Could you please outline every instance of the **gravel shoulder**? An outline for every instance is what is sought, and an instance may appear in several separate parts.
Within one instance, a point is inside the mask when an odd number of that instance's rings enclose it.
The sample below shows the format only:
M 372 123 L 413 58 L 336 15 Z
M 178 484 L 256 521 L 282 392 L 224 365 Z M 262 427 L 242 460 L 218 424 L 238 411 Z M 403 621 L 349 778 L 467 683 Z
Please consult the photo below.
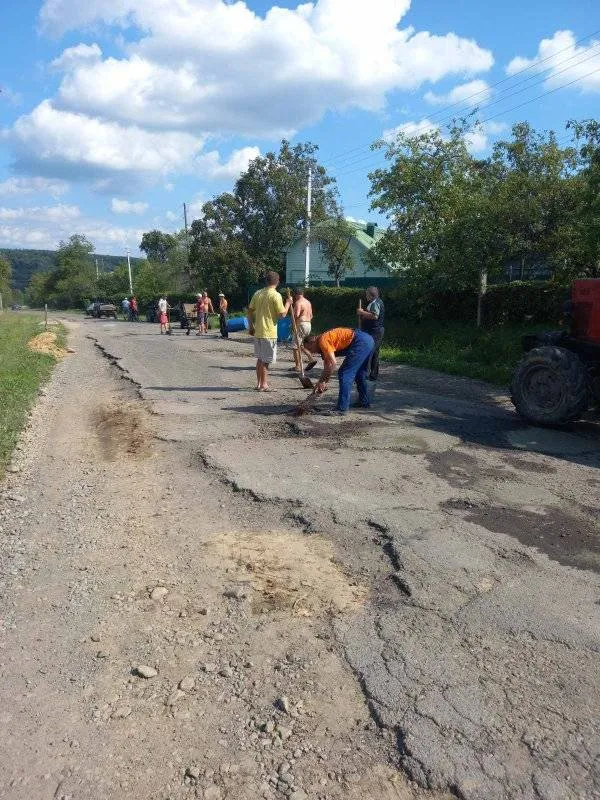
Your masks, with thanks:
M 343 420 L 290 416 L 289 410 L 305 396 L 282 363 L 274 373 L 279 392 L 264 396 L 253 392 L 253 364 L 247 343 L 180 336 L 160 337 L 152 327 L 89 321 L 70 325 L 75 354 L 59 366 L 26 431 L 18 461 L 23 471 L 4 484 L 0 506 L 2 632 L 0 706 L 8 744 L 0 759 L 3 798 L 188 798 L 378 798 L 455 797 L 477 800 L 589 800 L 600 797 L 598 762 L 600 596 L 598 429 L 588 422 L 552 435 L 522 426 L 503 398 L 482 384 L 404 367 L 384 367 L 375 410 Z

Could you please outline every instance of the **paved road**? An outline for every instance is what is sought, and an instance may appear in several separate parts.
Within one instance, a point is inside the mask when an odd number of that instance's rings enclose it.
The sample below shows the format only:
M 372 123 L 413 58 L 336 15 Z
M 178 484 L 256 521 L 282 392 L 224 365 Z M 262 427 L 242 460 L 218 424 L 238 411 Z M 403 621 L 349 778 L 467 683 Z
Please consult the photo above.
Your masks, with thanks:
M 273 394 L 256 394 L 249 340 L 159 335 L 154 326 L 85 320 L 72 337 L 78 353 L 57 371 L 50 410 L 39 412 L 24 477 L 10 478 L 32 507 L 13 520 L 10 497 L 1 507 L 15 586 L 3 589 L 9 628 L 0 665 L 4 708 L 26 688 L 21 710 L 1 716 L 12 744 L 0 764 L 0 774 L 20 766 L 3 795 L 12 800 L 40 800 L 48 793 L 29 776 L 65 764 L 56 797 L 113 798 L 118 790 L 136 798 L 187 798 L 195 786 L 199 798 L 414 798 L 420 790 L 378 775 L 386 759 L 397 762 L 415 785 L 468 800 L 590 800 L 600 798 L 600 658 L 599 427 L 587 421 L 559 433 L 524 427 L 503 397 L 481 383 L 385 364 L 373 409 L 341 419 L 314 415 L 297 418 L 288 413 L 306 395 L 289 372 L 290 352 L 275 370 Z M 287 740 L 249 731 L 270 713 L 283 726 L 280 711 L 271 712 L 276 691 L 306 697 L 307 710 Z M 161 665 L 152 691 L 127 678 L 126 665 L 142 658 Z M 251 614 L 222 592 L 240 569 L 253 594 Z M 184 668 L 193 671 L 200 688 L 192 696 L 176 689 Z M 244 781 L 231 777 L 228 764 L 254 751 Z M 287 753 L 297 790 L 277 773 L 277 753 Z M 196 666 L 201 658 L 227 664 L 214 680 Z M 158 583 L 170 587 L 166 601 L 149 601 L 147 591 Z M 199 778 L 186 774 L 185 763 L 193 758 L 206 761 Z M 89 667 L 89 647 L 110 649 L 106 658 Z M 208 617 L 198 616 L 196 596 L 210 604 Z M 101 645 L 90 645 L 89 631 L 102 627 Z M 369 712 L 377 734 L 374 739 L 361 715 Z M 154 440 L 152 459 L 143 455 L 148 435 Z M 86 703 L 91 705 L 90 720 L 80 718 Z M 267 619 L 254 614 L 280 609 Z
M 159 415 L 164 437 L 183 443 L 236 492 L 280 511 L 282 520 L 329 537 L 343 566 L 369 587 L 370 597 L 357 617 L 337 623 L 336 632 L 379 725 L 395 735 L 405 771 L 425 787 L 452 790 L 468 800 L 599 798 L 600 638 L 599 427 L 588 422 L 557 433 L 523 426 L 504 399 L 483 384 L 409 368 L 384 366 L 374 409 L 340 420 L 314 415 L 295 419 L 288 411 L 304 396 L 289 373 L 289 353 L 275 371 L 276 394 L 260 395 L 253 391 L 253 363 L 248 342 L 175 335 L 161 338 L 149 327 L 89 322 L 89 333 L 137 385 Z

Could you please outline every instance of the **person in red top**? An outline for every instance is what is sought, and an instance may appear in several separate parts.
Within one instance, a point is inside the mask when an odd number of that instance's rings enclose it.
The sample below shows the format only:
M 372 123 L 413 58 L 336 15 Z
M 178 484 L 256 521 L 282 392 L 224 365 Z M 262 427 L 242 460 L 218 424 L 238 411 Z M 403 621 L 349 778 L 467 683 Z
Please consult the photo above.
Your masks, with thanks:
M 135 322 L 139 321 L 138 314 L 138 303 L 136 297 L 132 296 L 130 300 L 130 315 L 131 321 Z
M 338 370 L 339 386 L 338 404 L 334 414 L 344 415 L 349 411 L 352 385 L 356 381 L 359 395 L 359 407 L 368 408 L 370 404 L 368 391 L 367 372 L 370 358 L 375 346 L 373 337 L 362 331 L 349 328 L 333 328 L 318 336 L 309 336 L 304 343 L 304 347 L 313 354 L 321 354 L 325 366 L 314 391 L 321 395 L 327 388 L 328 383 L 337 366 L 336 355 L 343 355 L 344 359 Z

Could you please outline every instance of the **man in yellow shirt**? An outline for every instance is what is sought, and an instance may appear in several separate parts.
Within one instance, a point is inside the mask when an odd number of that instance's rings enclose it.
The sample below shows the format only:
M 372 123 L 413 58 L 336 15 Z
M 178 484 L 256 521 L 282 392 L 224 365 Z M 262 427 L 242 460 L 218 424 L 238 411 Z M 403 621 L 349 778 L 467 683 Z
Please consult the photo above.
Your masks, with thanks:
M 266 287 L 256 292 L 252 298 L 248 310 L 248 315 L 250 334 L 255 336 L 254 351 L 257 358 L 257 391 L 269 391 L 268 376 L 269 365 L 275 363 L 277 354 L 277 324 L 279 319 L 287 316 L 292 302 L 289 292 L 285 305 L 277 289 L 279 282 L 279 275 L 275 272 L 268 272 L 266 276 Z

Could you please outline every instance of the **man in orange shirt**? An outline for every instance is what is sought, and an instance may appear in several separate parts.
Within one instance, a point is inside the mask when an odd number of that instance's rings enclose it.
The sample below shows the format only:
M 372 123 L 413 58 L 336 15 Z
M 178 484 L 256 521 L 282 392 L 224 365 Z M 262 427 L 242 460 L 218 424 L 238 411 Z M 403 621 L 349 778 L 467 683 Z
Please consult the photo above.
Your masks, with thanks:
M 356 381 L 359 395 L 359 405 L 364 408 L 370 407 L 367 378 L 367 370 L 370 358 L 375 346 L 373 337 L 362 331 L 349 328 L 333 328 L 318 336 L 311 336 L 306 339 L 304 345 L 307 350 L 314 354 L 322 354 L 324 369 L 315 388 L 317 395 L 324 392 L 331 377 L 337 366 L 336 355 L 343 355 L 344 359 L 338 371 L 339 385 L 339 393 L 336 414 L 345 415 L 349 410 L 352 385 Z

